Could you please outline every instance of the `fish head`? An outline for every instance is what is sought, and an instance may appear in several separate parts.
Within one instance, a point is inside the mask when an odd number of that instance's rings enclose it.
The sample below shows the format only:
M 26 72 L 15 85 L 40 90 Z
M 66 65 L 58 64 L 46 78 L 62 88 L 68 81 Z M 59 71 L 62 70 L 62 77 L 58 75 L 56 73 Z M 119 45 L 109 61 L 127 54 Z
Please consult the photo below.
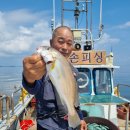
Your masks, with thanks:
M 56 59 L 56 53 L 53 48 L 52 48 L 48 46 L 39 46 L 41 47 L 37 48 L 37 53 L 41 55 L 46 63 L 50 63 L 55 61 Z

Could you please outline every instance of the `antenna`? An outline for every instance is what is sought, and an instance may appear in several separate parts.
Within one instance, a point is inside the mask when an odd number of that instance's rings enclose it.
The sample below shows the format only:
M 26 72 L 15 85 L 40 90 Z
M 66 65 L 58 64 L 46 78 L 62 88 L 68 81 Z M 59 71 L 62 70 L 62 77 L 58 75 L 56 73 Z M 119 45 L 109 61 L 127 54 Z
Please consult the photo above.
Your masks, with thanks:
M 98 27 L 99 35 L 98 34 L 97 39 L 93 38 L 93 32 L 92 34 L 93 28 L 92 29 L 93 16 L 92 18 L 93 10 L 93 0 L 62 0 L 61 5 L 62 10 L 61 11 L 61 24 L 63 27 L 64 23 L 64 12 L 68 12 L 67 11 L 71 13 L 72 11 L 74 14 L 74 20 L 71 19 L 71 21 L 74 21 L 74 24 L 71 26 L 75 26 L 72 29 L 74 36 L 74 40 L 75 44 L 80 44 L 83 50 L 92 50 L 94 47 L 94 42 L 101 39 L 103 27 L 102 22 L 102 0 L 97 1 L 100 3 L 100 18 Z M 81 18 L 83 24 L 79 24 L 79 19 L 80 17 Z M 87 14 L 85 15 L 87 16 L 83 17 L 83 13 Z M 66 5 L 70 3 L 71 6 L 68 6 Z M 80 13 L 82 13 L 81 17 L 80 16 Z
M 100 16 L 99 29 L 99 39 L 101 37 L 103 28 L 102 19 L 102 0 L 100 0 Z
M 79 4 L 78 0 L 75 0 L 75 8 L 74 12 L 75 20 L 75 29 L 78 29 L 78 18 L 80 13 L 79 6 L 78 8 Z
M 54 25 L 54 30 L 55 28 L 55 0 L 53 0 L 53 13 Z
M 102 0 L 100 0 L 100 15 L 99 28 L 99 34 L 97 39 L 94 39 L 94 41 L 97 41 L 101 39 L 102 35 L 102 33 L 104 26 L 102 23 Z
M 53 0 L 53 15 L 51 21 L 51 23 L 52 33 L 55 28 L 55 0 Z

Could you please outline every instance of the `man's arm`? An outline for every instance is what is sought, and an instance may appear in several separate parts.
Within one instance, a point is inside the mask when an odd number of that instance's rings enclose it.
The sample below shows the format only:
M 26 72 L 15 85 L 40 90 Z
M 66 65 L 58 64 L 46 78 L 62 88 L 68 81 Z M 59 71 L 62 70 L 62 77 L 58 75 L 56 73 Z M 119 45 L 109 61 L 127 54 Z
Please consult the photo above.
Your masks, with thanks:
M 80 130 L 87 130 L 87 125 L 85 121 L 84 120 L 83 114 L 79 106 L 78 108 L 77 106 L 76 110 L 79 116 L 81 121 L 80 122 Z
M 80 119 L 83 120 L 83 118 L 84 118 L 81 110 L 79 106 L 75 108 L 77 109 L 76 110 L 78 114 Z
M 33 83 L 28 83 L 25 78 L 24 75 L 22 79 L 22 84 L 26 91 L 29 93 L 34 95 L 37 94 L 38 90 L 39 91 L 41 85 L 40 84 L 41 81 L 39 80 L 37 80 Z

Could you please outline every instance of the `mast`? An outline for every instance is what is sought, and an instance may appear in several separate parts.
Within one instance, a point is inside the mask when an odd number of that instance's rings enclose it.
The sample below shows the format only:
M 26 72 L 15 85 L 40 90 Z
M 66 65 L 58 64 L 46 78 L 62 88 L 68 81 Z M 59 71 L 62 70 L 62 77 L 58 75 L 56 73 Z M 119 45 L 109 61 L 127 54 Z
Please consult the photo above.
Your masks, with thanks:
M 55 28 L 55 0 L 53 0 L 53 15 L 51 21 L 51 23 L 52 33 Z
M 100 17 L 99 30 L 99 38 L 102 34 L 103 27 L 102 20 L 102 0 L 100 0 Z
M 64 21 L 64 4 L 63 0 L 61 2 L 61 26 L 65 25 L 64 24 L 63 19 Z
M 83 49 L 81 50 L 92 50 L 94 47 L 94 43 L 95 41 L 100 39 L 102 35 L 103 26 L 102 23 L 102 0 L 95 0 L 100 2 L 100 15 L 99 28 L 99 32 L 98 36 L 95 37 L 98 37 L 94 39 L 93 36 L 93 32 L 92 34 L 93 28 L 92 24 L 93 16 L 92 18 L 93 14 L 93 0 L 61 0 L 61 23 L 62 27 L 65 23 L 64 22 L 64 18 L 65 12 L 73 13 L 74 15 L 74 22 L 72 30 L 74 34 L 75 48 L 78 47 L 78 49 L 80 49 L 79 46 Z M 72 5 L 70 6 L 64 6 L 68 4 Z M 71 21 L 73 21 L 72 18 Z M 80 26 L 81 23 L 81 28 Z
M 79 7 L 78 8 L 79 4 L 78 0 L 75 0 L 75 8 L 74 12 L 75 20 L 75 29 L 78 29 L 78 20 L 80 12 Z

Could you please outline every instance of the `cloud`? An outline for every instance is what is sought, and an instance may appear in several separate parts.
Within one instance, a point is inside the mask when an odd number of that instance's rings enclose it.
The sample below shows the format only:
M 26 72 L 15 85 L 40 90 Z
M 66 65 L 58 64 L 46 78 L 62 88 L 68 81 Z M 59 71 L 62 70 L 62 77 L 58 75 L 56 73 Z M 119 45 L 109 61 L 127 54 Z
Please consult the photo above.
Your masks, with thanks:
M 46 11 L 42 12 L 44 11 L 38 12 L 32 12 L 31 10 L 27 9 L 17 9 L 19 10 L 14 10 L 9 12 L 5 12 L 4 18 L 5 20 L 10 22 L 12 24 L 16 24 L 14 25 L 19 24 L 25 24 L 30 23 L 28 24 L 33 23 L 39 21 L 39 19 L 44 18 L 45 16 L 46 20 L 50 17 L 47 17 L 51 14 L 50 13 Z
M 102 40 L 100 40 L 96 43 L 101 44 L 115 43 L 117 43 L 121 40 L 118 38 L 114 38 L 109 35 L 110 34 L 104 33 L 101 39 Z
M 118 28 L 122 29 L 129 28 L 130 28 L 130 21 L 129 21 L 124 24 L 118 26 Z
M 35 13 L 28 10 L 13 10 L 15 11 L 7 12 L 0 12 L 0 52 L 0 56 L 6 55 L 23 53 L 31 50 L 35 50 L 36 47 L 40 45 L 48 45 L 49 43 L 49 39 L 51 35 L 51 30 L 49 26 L 49 22 L 48 22 L 50 18 L 48 16 L 48 12 L 35 12 Z
M 6 23 L 3 18 L 4 15 L 1 11 L 0 13 L 0 30 L 4 29 L 6 25 Z

